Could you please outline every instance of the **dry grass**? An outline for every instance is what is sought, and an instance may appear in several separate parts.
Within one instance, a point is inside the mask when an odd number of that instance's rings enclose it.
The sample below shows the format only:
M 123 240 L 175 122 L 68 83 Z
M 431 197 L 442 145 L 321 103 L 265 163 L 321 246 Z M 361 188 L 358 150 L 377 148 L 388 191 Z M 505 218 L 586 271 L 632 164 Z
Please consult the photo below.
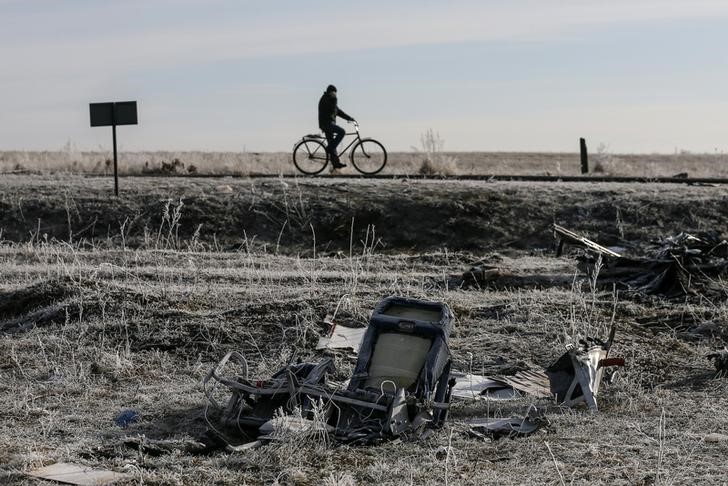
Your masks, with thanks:
M 423 148 L 407 152 L 391 152 L 383 174 L 472 175 L 483 174 L 580 175 L 579 153 L 460 152 L 447 152 L 436 134 L 432 134 L 430 142 L 423 142 Z M 242 152 L 189 152 L 157 151 L 153 152 L 123 152 L 119 154 L 119 172 L 126 175 L 141 175 L 145 173 L 176 175 L 199 174 L 203 175 L 296 174 L 289 152 L 260 153 Z M 686 172 L 693 177 L 728 177 L 728 155 L 680 153 L 671 155 L 659 154 L 611 154 L 606 146 L 591 154 L 592 173 L 600 175 L 652 177 L 667 177 Z M 63 173 L 80 174 L 113 174 L 113 166 L 110 152 L 84 152 L 71 150 L 37 152 L 27 151 L 0 151 L 0 173 L 35 172 L 47 174 Z M 342 173 L 355 173 L 350 166 Z
M 450 252 L 418 255 L 379 255 L 361 243 L 353 243 L 350 256 L 302 258 L 244 250 L 232 253 L 186 250 L 185 242 L 170 241 L 167 250 L 82 250 L 69 244 L 33 242 L 0 246 L 0 292 L 6 293 L 49 278 L 70 287 L 84 311 L 21 334 L 0 334 L 1 480 L 8 484 L 28 482 L 22 471 L 58 460 L 126 471 L 143 483 L 220 484 L 559 484 L 559 472 L 567 483 L 620 484 L 701 484 L 722 481 L 726 443 L 708 443 L 702 439 L 711 432 L 725 432 L 728 420 L 724 405 L 728 392 L 725 379 L 714 379 L 703 356 L 716 342 L 687 343 L 669 334 L 652 335 L 634 325 L 633 316 L 653 312 L 650 302 L 617 301 L 618 340 L 614 352 L 627 358 L 629 365 L 618 384 L 604 388 L 600 414 L 550 407 L 551 431 L 523 439 L 482 442 L 467 437 L 465 420 L 486 415 L 499 417 L 522 412 L 532 399 L 497 404 L 456 404 L 446 427 L 426 442 L 391 443 L 369 448 L 336 447 L 327 441 L 286 435 L 267 447 L 243 453 L 194 456 L 182 451 L 155 456 L 122 445 L 127 437 L 187 441 L 205 430 L 204 399 L 199 382 L 211 365 L 229 350 L 240 350 L 249 358 L 252 376 L 266 376 L 289 360 L 321 357 L 315 348 L 321 318 L 341 302 L 338 319 L 362 323 L 381 296 L 393 294 L 442 300 L 452 307 L 458 319 L 451 344 L 458 369 L 491 373 L 503 362 L 526 367 L 543 367 L 560 354 L 567 338 L 604 329 L 614 313 L 614 295 L 594 290 L 586 281 L 563 287 L 450 292 L 433 283 L 441 274 L 459 270 L 475 256 Z M 497 257 L 500 265 L 519 275 L 544 272 L 568 276 L 573 273 L 574 260 L 516 254 Z M 123 430 L 113 423 L 115 415 L 126 408 L 140 411 L 141 421 Z M 336 354 L 337 380 L 351 373 L 353 358 Z
M 728 380 L 716 378 L 704 354 L 725 344 L 721 334 L 689 339 L 670 329 L 652 331 L 637 324 L 638 317 L 682 312 L 712 320 L 720 330 L 728 327 L 727 303 L 696 300 L 667 304 L 653 299 L 627 300 L 575 276 L 573 257 L 555 258 L 548 252 L 502 248 L 501 252 L 404 251 L 391 239 L 395 229 L 361 223 L 344 214 L 328 237 L 344 239 L 346 251 L 324 251 L 321 227 L 332 215 L 311 193 L 327 196 L 330 185 L 297 186 L 292 180 L 259 183 L 230 181 L 236 192 L 250 195 L 228 204 L 227 196 L 211 192 L 220 181 L 191 182 L 166 179 L 137 183 L 119 206 L 129 209 L 134 200 L 161 201 L 133 246 L 123 218 L 102 239 L 83 239 L 76 226 L 86 221 L 88 208 L 77 197 L 82 188 L 103 198 L 108 189 L 71 176 L 63 180 L 24 177 L 3 184 L 0 204 L 11 216 L 5 222 L 36 228 L 29 208 L 62 208 L 55 223 L 64 229 L 56 240 L 36 230 L 12 241 L 0 238 L 0 302 L 41 282 L 58 295 L 56 303 L 41 300 L 11 312 L 0 304 L 0 323 L 48 310 L 50 317 L 28 331 L 0 334 L 0 484 L 35 484 L 23 472 L 59 460 L 129 472 L 133 478 L 128 484 L 582 484 L 717 484 L 724 481 L 724 463 L 728 442 L 705 441 L 710 432 L 728 433 Z M 240 453 L 190 454 L 181 446 L 208 427 L 200 380 L 222 355 L 234 349 L 246 355 L 252 377 L 266 377 L 290 360 L 319 360 L 321 352 L 315 349 L 323 317 L 337 307 L 339 321 L 364 324 L 377 301 L 390 294 L 446 301 L 457 317 L 450 345 L 459 371 L 498 373 L 504 366 L 533 368 L 546 366 L 562 353 L 564 343 L 579 336 L 603 334 L 613 318 L 619 327 L 613 354 L 626 357 L 628 365 L 615 384 L 602 390 L 598 415 L 525 398 L 509 403 L 456 403 L 446 426 L 425 442 L 391 442 L 371 448 L 338 447 L 318 436 L 285 435 L 264 448 Z M 702 209 L 725 198 L 721 188 L 595 186 L 407 184 L 407 198 L 435 200 L 439 204 L 458 193 L 459 204 L 489 189 L 499 197 L 525 192 L 539 200 L 572 204 L 568 197 L 597 201 L 606 195 L 625 208 L 622 224 L 628 235 L 644 224 L 633 207 L 644 208 L 640 190 L 649 195 L 653 208 L 671 208 L 668 201 L 700 200 Z M 273 220 L 271 233 L 237 231 L 238 243 L 223 250 L 209 233 L 185 217 L 216 196 L 221 201 L 213 218 L 222 218 L 236 207 L 253 205 Z M 502 417 L 522 413 L 530 403 L 547 406 L 553 426 L 528 438 L 484 442 L 468 437 L 466 421 L 474 417 Z M 442 283 L 477 260 L 493 263 L 515 275 L 550 275 L 553 283 L 467 290 L 450 290 Z M 369 204 L 403 184 L 360 182 L 346 186 L 346 197 Z M 172 440 L 180 448 L 161 454 L 124 445 L 129 438 Z M 116 415 L 126 409 L 138 410 L 142 419 L 124 430 L 113 423 Z M 350 376 L 355 358 L 337 352 L 335 380 Z M 479 230 L 482 241 L 495 242 L 496 212 L 506 209 L 490 204 L 488 232 Z M 307 230 L 296 234 L 301 241 L 276 240 L 285 222 Z M 597 226 L 618 222 L 592 218 L 591 231 L 618 231 Z M 663 225 L 679 224 L 667 209 L 658 210 Z M 464 235 L 467 228 L 454 225 L 449 230 Z M 691 225 L 705 220 L 694 215 Z

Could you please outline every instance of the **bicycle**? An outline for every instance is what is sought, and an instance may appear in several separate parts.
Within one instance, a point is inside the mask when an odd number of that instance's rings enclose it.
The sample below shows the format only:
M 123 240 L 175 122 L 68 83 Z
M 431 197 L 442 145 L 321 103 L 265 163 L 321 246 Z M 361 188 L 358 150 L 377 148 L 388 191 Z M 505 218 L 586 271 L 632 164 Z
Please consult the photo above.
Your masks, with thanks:
M 349 160 L 355 169 L 365 175 L 375 175 L 383 169 L 387 161 L 387 153 L 383 145 L 376 140 L 369 138 L 360 138 L 358 122 L 353 122 L 356 131 L 344 135 L 356 137 L 338 154 L 339 158 L 350 148 Z M 314 175 L 323 171 L 330 161 L 330 156 L 327 149 L 327 142 L 325 136 L 318 134 L 310 134 L 302 137 L 300 141 L 296 143 L 293 149 L 293 162 L 297 169 L 306 175 Z

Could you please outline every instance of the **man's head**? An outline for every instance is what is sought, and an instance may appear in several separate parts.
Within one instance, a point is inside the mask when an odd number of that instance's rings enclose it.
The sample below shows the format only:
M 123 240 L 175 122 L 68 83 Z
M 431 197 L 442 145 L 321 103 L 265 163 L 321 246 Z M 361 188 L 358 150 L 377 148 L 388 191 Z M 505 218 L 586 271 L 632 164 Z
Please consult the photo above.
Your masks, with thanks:
M 337 88 L 333 85 L 329 85 L 326 90 L 326 93 L 330 95 L 331 96 L 336 97 L 337 93 Z

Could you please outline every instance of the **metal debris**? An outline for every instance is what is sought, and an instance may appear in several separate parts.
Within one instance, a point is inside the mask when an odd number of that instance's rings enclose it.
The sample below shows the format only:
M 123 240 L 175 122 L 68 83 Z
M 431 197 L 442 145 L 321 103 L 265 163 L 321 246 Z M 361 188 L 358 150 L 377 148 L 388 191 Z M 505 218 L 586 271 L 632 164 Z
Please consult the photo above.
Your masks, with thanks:
M 567 350 L 557 361 L 544 370 L 532 370 L 518 371 L 515 375 L 490 377 L 456 373 L 452 394 L 453 398 L 472 400 L 507 400 L 517 398 L 522 393 L 538 398 L 553 398 L 557 403 L 573 407 L 585 402 L 592 411 L 598 411 L 597 398 L 605 368 L 624 365 L 623 358 L 608 358 L 609 351 L 613 343 L 616 328 L 613 326 L 606 342 L 593 338 L 582 341 L 577 345 L 569 344 Z
M 713 360 L 718 376 L 728 376 L 728 348 L 725 348 L 709 354 L 707 356 L 708 360 Z
M 227 429 L 240 431 L 249 436 L 270 435 L 264 425 L 277 414 L 290 415 L 297 413 L 305 420 L 322 411 L 332 434 L 341 442 L 366 443 L 406 435 L 417 435 L 429 427 L 439 426 L 445 420 L 449 406 L 451 384 L 450 379 L 451 358 L 448 343 L 453 317 L 446 304 L 391 297 L 382 301 L 374 311 L 361 343 L 357 364 L 346 388 L 333 388 L 326 383 L 326 374 L 333 369 L 333 361 L 329 358 L 317 363 L 300 363 L 287 366 L 266 380 L 250 381 L 247 375 L 247 363 L 240 353 L 230 352 L 208 374 L 203 381 L 205 392 L 211 405 L 222 411 L 222 423 Z M 243 370 L 242 374 L 227 376 L 222 372 L 230 361 L 237 362 Z M 231 392 L 227 404 L 219 404 L 215 397 L 219 384 Z
M 656 245 L 651 245 L 643 256 L 629 257 L 615 252 L 561 227 L 553 225 L 555 236 L 560 239 L 558 255 L 565 241 L 585 247 L 587 254 L 579 258 L 582 271 L 589 275 L 595 275 L 597 283 L 604 285 L 615 284 L 626 288 L 631 291 L 649 295 L 657 295 L 670 299 L 696 294 L 724 299 L 728 297 L 720 280 L 728 275 L 728 242 L 719 238 L 716 232 L 699 236 L 683 233 L 664 239 Z
M 206 376 L 203 383 L 210 404 L 222 412 L 221 422 L 225 430 L 241 432 L 249 442 L 240 446 L 228 446 L 227 450 L 237 451 L 257 446 L 281 436 L 313 433 L 323 437 L 333 436 L 338 442 L 365 444 L 391 439 L 423 437 L 446 420 L 451 399 L 472 400 L 511 400 L 523 395 L 554 399 L 557 403 L 572 407 L 584 403 L 595 412 L 598 408 L 597 398 L 605 367 L 624 365 L 624 359 L 608 357 L 615 333 L 614 325 L 606 342 L 591 338 L 567 347 L 566 353 L 545 370 L 521 370 L 512 375 L 491 377 L 451 372 L 452 359 L 448 343 L 453 317 L 446 304 L 399 298 L 386 298 L 375 309 L 358 348 L 357 365 L 346 385 L 335 386 L 325 378 L 333 369 L 333 359 L 328 358 L 316 363 L 297 363 L 286 366 L 268 379 L 250 381 L 247 363 L 240 353 L 230 352 Z M 472 423 L 472 435 L 483 437 L 526 435 L 532 433 L 546 422 L 541 413 L 531 410 L 527 416 L 501 419 L 478 419 Z M 354 341 L 332 324 L 331 338 L 321 348 L 330 349 L 332 341 L 345 340 L 348 347 Z M 219 387 L 229 391 L 227 404 L 218 403 Z M 236 363 L 241 371 L 229 376 L 223 372 L 230 363 Z
M 334 428 L 325 423 L 294 415 L 279 415 L 261 425 L 258 430 L 260 434 L 259 439 L 269 440 L 284 436 L 293 434 L 298 435 L 314 435 L 327 434 L 333 432 Z
M 325 387 L 326 373 L 333 369 L 333 361 L 330 357 L 317 364 L 311 363 L 299 363 L 287 366 L 276 373 L 269 379 L 265 380 L 250 381 L 247 377 L 247 362 L 239 352 L 230 352 L 210 371 L 203 381 L 203 386 L 209 402 L 216 408 L 223 411 L 223 425 L 234 430 L 257 429 L 272 418 L 277 410 L 291 414 L 296 408 L 311 409 L 313 399 L 327 396 Z M 243 365 L 244 374 L 228 377 L 221 373 L 231 359 Z M 231 393 L 228 403 L 224 407 L 217 402 L 214 393 L 218 384 L 224 385 Z
M 455 378 L 455 383 L 452 388 L 451 395 L 453 399 L 474 400 L 510 400 L 521 396 L 514 388 L 501 379 L 477 375 L 458 373 L 453 373 L 453 378 Z
M 137 423 L 140 419 L 140 414 L 135 410 L 124 410 L 117 415 L 114 420 L 115 424 L 122 428 L 128 428 L 132 424 Z
M 326 349 L 351 349 L 357 354 L 367 328 L 356 328 L 348 327 L 335 323 L 329 315 L 324 319 L 324 323 L 328 325 L 330 330 L 327 336 L 320 337 L 316 348 L 317 350 Z
M 75 464 L 67 463 L 57 463 L 28 472 L 28 476 L 69 484 L 85 486 L 111 484 L 118 481 L 130 478 L 129 474 L 118 473 L 108 470 L 95 469 Z
M 556 255 L 561 256 L 565 244 L 568 244 L 583 247 L 596 253 L 607 257 L 620 258 L 620 254 L 610 249 L 598 244 L 559 225 L 555 224 L 552 227 L 554 232 L 554 236 L 559 239 Z
M 495 440 L 505 437 L 516 437 L 529 435 L 537 431 L 543 426 L 547 426 L 551 424 L 546 417 L 544 410 L 531 406 L 526 417 L 514 417 L 499 419 L 492 419 L 488 418 L 471 420 L 468 424 L 471 426 L 469 433 L 473 436 L 479 438 L 490 438 Z

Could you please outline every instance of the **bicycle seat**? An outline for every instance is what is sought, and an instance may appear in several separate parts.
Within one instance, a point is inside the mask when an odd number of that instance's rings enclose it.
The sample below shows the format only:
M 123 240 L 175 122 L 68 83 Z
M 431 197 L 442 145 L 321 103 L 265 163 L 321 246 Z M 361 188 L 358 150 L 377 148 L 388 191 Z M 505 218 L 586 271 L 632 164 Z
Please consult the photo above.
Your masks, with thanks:
M 303 137 L 305 139 L 324 139 L 325 137 L 323 135 L 319 134 L 308 134 Z

